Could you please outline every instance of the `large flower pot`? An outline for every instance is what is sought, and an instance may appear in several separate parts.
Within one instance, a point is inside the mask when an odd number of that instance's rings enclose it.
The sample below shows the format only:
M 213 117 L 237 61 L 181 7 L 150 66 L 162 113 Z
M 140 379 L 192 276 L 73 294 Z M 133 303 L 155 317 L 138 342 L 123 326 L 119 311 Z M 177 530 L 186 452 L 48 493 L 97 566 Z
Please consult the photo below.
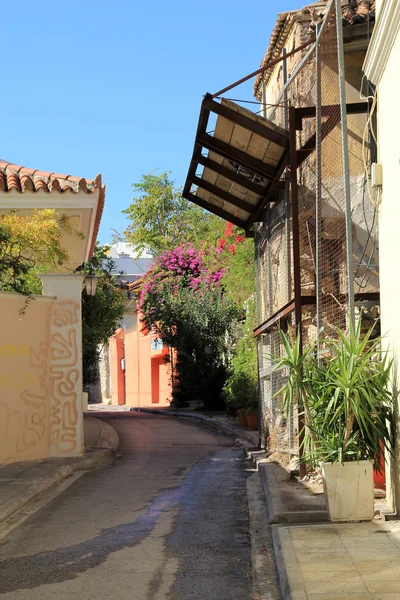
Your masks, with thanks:
M 374 516 L 374 495 L 373 472 L 373 461 L 363 461 L 355 462 L 346 462 L 342 465 L 338 463 L 322 463 L 322 471 L 325 499 L 328 512 L 331 521 L 335 522 L 372 520 Z
M 246 412 L 247 424 L 248 427 L 253 430 L 258 430 L 258 414 L 257 410 L 252 412 Z
M 245 411 L 244 410 L 240 410 L 238 414 L 238 420 L 240 425 L 242 426 L 247 427 L 247 416 Z

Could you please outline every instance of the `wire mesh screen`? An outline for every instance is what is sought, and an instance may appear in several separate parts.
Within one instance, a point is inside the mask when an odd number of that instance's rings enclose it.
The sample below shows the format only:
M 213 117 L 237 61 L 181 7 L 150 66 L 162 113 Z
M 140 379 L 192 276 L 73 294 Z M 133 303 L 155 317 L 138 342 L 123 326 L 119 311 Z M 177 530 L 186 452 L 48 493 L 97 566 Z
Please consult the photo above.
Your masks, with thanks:
M 370 190 L 368 175 L 369 140 L 366 114 L 352 114 L 347 117 L 347 129 L 342 125 L 339 67 L 338 31 L 335 4 L 332 0 L 326 11 L 325 19 L 312 49 L 302 51 L 285 68 L 292 74 L 286 87 L 279 71 L 268 75 L 267 87 L 280 88 L 275 97 L 276 106 L 266 110 L 266 116 L 280 126 L 287 126 L 287 107 L 315 107 L 315 116 L 302 120 L 302 129 L 297 132 L 297 146 L 301 163 L 298 172 L 300 268 L 302 307 L 301 330 L 304 344 L 318 340 L 322 347 L 324 336 L 334 335 L 337 329 L 349 331 L 349 282 L 354 281 L 354 293 L 376 292 L 379 288 L 378 253 L 376 230 L 376 202 Z M 293 280 L 292 227 L 289 186 L 276 202 L 267 207 L 255 230 L 258 324 L 272 322 L 294 297 Z M 258 339 L 262 433 L 261 438 L 268 449 L 290 455 L 298 451 L 298 418 L 296 406 L 288 416 L 282 412 L 282 399 L 278 393 L 288 375 L 283 370 L 275 372 L 273 357 L 283 356 L 277 326 L 283 322 L 277 319 Z M 346 102 L 358 102 L 362 75 L 363 52 L 346 52 L 345 46 Z M 298 41 L 303 38 L 310 24 L 301 19 L 296 25 Z M 351 214 L 346 199 L 345 160 L 349 171 Z M 346 218 L 350 213 L 353 256 L 348 251 L 349 238 L 346 232 Z M 301 148 L 311 139 L 315 139 L 315 150 L 301 155 Z M 294 333 L 294 317 L 293 313 L 285 315 L 285 326 Z M 348 156 L 343 147 L 343 132 L 347 134 Z
M 349 291 L 349 273 L 346 258 L 346 207 L 341 114 L 337 35 L 337 25 L 335 3 L 333 3 L 327 15 L 324 30 L 317 43 L 317 49 L 320 59 L 318 67 L 320 80 L 320 105 L 317 118 L 317 161 L 319 165 L 317 199 L 319 236 L 317 245 L 318 273 L 317 316 L 320 336 L 333 334 L 337 328 L 346 330 L 348 326 Z
M 279 333 L 276 328 L 269 333 L 258 336 L 258 350 L 261 364 L 260 373 L 260 395 L 263 408 L 261 423 L 261 437 L 264 441 L 266 447 L 282 454 L 281 458 L 284 462 L 290 455 L 298 453 L 298 418 L 297 411 L 294 407 L 288 412 L 282 408 L 282 396 L 279 392 L 286 381 L 288 374 L 286 368 L 276 369 L 274 358 L 281 355 L 282 351 Z

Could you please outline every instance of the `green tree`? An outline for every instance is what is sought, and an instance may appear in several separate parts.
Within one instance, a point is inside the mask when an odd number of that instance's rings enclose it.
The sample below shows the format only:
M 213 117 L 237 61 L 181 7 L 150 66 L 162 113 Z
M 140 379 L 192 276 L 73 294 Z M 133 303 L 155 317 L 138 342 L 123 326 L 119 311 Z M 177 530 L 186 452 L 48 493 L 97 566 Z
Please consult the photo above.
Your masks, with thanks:
M 238 315 L 238 311 L 234 303 L 227 298 L 220 283 L 222 274 L 221 270 L 210 270 L 204 260 L 202 252 L 187 244 L 162 254 L 146 275 L 138 306 L 143 314 L 143 321 L 147 329 L 153 331 L 171 347 L 176 350 L 174 367 L 176 376 L 173 387 L 173 397 L 178 405 L 183 405 L 190 399 L 203 402 L 206 408 L 224 407 L 221 401 L 221 391 L 226 378 L 229 343 L 229 332 Z
M 97 383 L 98 378 L 98 366 L 99 350 L 114 333 L 120 324 L 124 314 L 124 296 L 121 290 L 118 275 L 114 273 L 115 262 L 107 254 L 108 247 L 97 244 L 92 258 L 85 265 L 84 274 L 93 273 L 98 277 L 97 287 L 95 296 L 88 296 L 85 289 L 82 294 L 82 340 L 83 362 L 83 384 Z
M 41 293 L 41 282 L 36 273 L 44 273 L 55 269 L 68 260 L 68 256 L 61 242 L 63 231 L 81 235 L 71 228 L 66 217 L 58 215 L 54 209 L 46 209 L 44 210 L 34 210 L 32 214 L 28 216 L 19 214 L 15 210 L 0 217 L 0 289 L 4 291 L 12 291 L 28 295 Z
M 124 211 L 131 223 L 124 233 L 126 240 L 134 245 L 139 252 L 148 249 L 154 254 L 158 255 L 167 250 L 172 250 L 180 244 L 187 242 L 193 243 L 197 246 L 202 243 L 220 220 L 183 198 L 180 189 L 175 187 L 174 181 L 170 179 L 169 171 L 159 174 L 145 174 L 139 183 L 132 184 L 136 194 L 131 205 Z
M 253 295 L 246 303 L 246 316 L 243 322 L 240 326 L 239 338 L 236 345 L 231 362 L 230 374 L 224 386 L 223 394 L 228 414 L 235 417 L 240 410 L 246 410 L 250 412 L 256 410 L 258 403 L 257 384 L 258 386 L 258 367 L 256 341 L 253 335 L 253 331 L 255 326 L 255 301 Z

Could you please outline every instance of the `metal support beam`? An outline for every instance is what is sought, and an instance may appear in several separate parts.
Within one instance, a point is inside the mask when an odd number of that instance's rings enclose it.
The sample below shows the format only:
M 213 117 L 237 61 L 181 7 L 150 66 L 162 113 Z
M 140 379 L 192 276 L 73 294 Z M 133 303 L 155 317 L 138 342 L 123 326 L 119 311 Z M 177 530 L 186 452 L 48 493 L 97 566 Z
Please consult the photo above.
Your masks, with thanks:
M 302 352 L 302 312 L 301 289 L 301 273 L 300 250 L 299 226 L 298 190 L 297 167 L 298 167 L 297 160 L 296 121 L 296 109 L 293 107 L 289 107 L 289 123 L 290 145 L 289 153 L 290 167 L 291 197 L 292 227 L 293 261 L 294 293 L 295 315 L 295 320 L 296 334 L 300 336 L 300 352 Z M 305 474 L 305 465 L 302 461 L 304 438 L 304 417 L 299 410 L 298 422 L 299 434 L 299 444 L 300 474 Z
M 212 112 L 227 119 L 268 140 L 284 148 L 288 148 L 288 135 L 286 131 L 282 130 L 282 134 L 275 130 L 254 119 L 248 117 L 220 103 L 213 100 L 210 94 L 207 93 L 203 101 L 203 106 Z
M 316 234 L 315 263 L 316 316 L 317 338 L 317 344 L 319 342 L 321 327 L 321 293 L 322 289 L 321 282 L 321 267 L 322 263 L 321 254 L 322 211 L 322 157 L 321 153 L 322 147 L 322 89 L 321 76 L 322 72 L 321 47 L 319 39 L 316 44 L 316 75 L 317 79 L 316 92 L 316 109 L 315 113 L 316 121 L 315 127 L 316 145 L 316 201 L 315 212 Z
M 286 153 L 282 158 L 277 170 L 275 179 L 268 188 L 264 196 L 260 202 L 255 213 L 249 219 L 244 228 L 247 229 L 253 225 L 253 223 L 259 221 L 263 210 L 267 202 L 276 202 L 275 194 L 283 189 L 283 182 L 280 181 L 280 178 L 283 172 L 286 167 L 288 160 L 288 156 Z
M 207 191 L 217 197 L 232 205 L 237 207 L 251 214 L 256 210 L 256 206 L 247 202 L 228 192 L 216 186 L 210 182 L 202 178 L 195 176 L 188 177 L 188 180 L 199 188 L 201 188 Z
M 264 72 L 280 62 L 282 60 L 282 56 L 276 59 L 271 61 L 262 67 L 232 84 L 226 87 L 211 96 L 214 98 L 219 96 L 230 90 L 244 82 L 252 78 L 258 74 Z M 315 38 L 312 38 L 305 43 L 295 48 L 287 54 L 287 57 L 291 56 L 312 44 L 315 40 Z
M 354 286 L 353 253 L 353 238 L 352 225 L 351 202 L 350 177 L 348 142 L 347 114 L 346 107 L 346 85 L 345 74 L 344 53 L 343 32 L 341 6 L 341 0 L 335 0 L 336 6 L 337 35 L 338 55 L 339 86 L 340 90 L 340 108 L 342 139 L 342 153 L 344 180 L 345 213 L 346 233 L 346 242 L 348 277 L 348 297 L 349 319 L 354 331 L 355 325 Z
M 231 222 L 236 225 L 242 228 L 244 223 L 234 215 L 216 206 L 212 205 L 212 209 L 213 213 L 225 220 Z M 183 197 L 192 202 L 196 204 L 205 210 L 210 211 L 210 204 L 190 192 L 184 191 L 182 194 Z
M 267 179 L 271 180 L 275 180 L 275 170 L 274 168 L 258 159 L 254 158 L 246 153 L 206 133 L 202 133 L 197 136 L 197 142 L 204 147 L 238 163 L 242 166 Z
M 234 170 L 232 170 L 225 166 L 201 154 L 200 152 L 196 152 L 193 159 L 206 168 L 211 170 L 221 175 L 229 180 L 254 193 L 261 197 L 265 194 L 265 188 L 257 183 Z

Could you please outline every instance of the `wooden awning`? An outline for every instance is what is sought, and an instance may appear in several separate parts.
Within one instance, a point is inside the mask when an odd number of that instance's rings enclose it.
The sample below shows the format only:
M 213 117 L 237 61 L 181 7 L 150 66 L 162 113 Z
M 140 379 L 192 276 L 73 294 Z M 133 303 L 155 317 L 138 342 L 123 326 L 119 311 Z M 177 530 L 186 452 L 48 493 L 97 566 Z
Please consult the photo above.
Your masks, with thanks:
M 183 196 L 201 207 L 247 230 L 259 217 L 266 202 L 276 201 L 276 194 L 283 188 L 283 182 L 279 180 L 288 161 L 289 139 L 288 132 L 267 119 L 225 99 L 220 102 L 214 100 L 210 94 L 206 94 L 202 103 L 198 127 L 196 135 L 193 154 L 183 192 Z M 208 132 L 210 113 L 215 113 L 217 118 L 213 133 Z

